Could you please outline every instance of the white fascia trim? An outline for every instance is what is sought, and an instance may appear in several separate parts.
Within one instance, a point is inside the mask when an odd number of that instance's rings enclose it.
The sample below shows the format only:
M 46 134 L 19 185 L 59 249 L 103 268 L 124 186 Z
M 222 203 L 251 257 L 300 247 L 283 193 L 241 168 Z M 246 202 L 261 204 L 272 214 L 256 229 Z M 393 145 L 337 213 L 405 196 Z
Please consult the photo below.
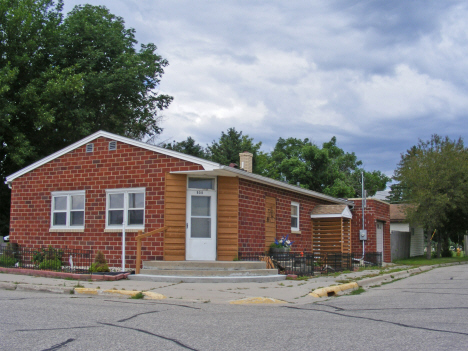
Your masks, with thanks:
M 218 169 L 222 166 L 220 164 L 171 150 L 155 146 L 139 141 L 104 131 L 99 131 L 72 144 L 67 147 L 56 152 L 22 169 L 6 177 L 5 184 L 10 185 L 13 180 L 57 158 L 100 137 L 103 137 L 152 151 L 181 159 L 182 160 L 192 162 L 201 165 L 206 170 L 211 170 Z
M 229 176 L 237 176 L 241 178 L 252 180 L 260 183 L 273 186 L 277 188 L 285 189 L 291 191 L 316 198 L 323 199 L 331 202 L 340 204 L 344 204 L 348 206 L 354 206 L 353 202 L 342 199 L 336 198 L 313 191 L 305 189 L 266 177 L 252 173 L 226 166 L 219 166 L 221 168 L 213 170 L 214 175 Z M 198 173 L 207 175 L 209 173 L 206 171 L 181 171 L 179 172 L 173 172 L 171 173 L 188 174 L 194 174 Z
M 340 215 L 339 213 L 333 214 L 311 214 L 311 217 L 312 219 L 317 218 L 347 218 L 352 219 L 352 214 L 347 206 Z

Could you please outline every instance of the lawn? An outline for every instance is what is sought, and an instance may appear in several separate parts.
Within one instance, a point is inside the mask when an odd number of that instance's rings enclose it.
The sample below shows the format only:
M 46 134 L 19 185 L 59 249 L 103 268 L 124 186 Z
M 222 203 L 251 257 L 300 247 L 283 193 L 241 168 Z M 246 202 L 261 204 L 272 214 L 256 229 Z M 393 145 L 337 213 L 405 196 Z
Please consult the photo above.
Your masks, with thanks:
M 456 257 L 440 258 L 433 258 L 429 260 L 424 256 L 417 256 L 419 257 L 414 257 L 407 259 L 397 260 L 393 262 L 400 265 L 415 265 L 413 266 L 431 265 L 449 263 L 462 262 L 467 261 L 468 263 L 468 256 L 460 257 L 454 256 Z

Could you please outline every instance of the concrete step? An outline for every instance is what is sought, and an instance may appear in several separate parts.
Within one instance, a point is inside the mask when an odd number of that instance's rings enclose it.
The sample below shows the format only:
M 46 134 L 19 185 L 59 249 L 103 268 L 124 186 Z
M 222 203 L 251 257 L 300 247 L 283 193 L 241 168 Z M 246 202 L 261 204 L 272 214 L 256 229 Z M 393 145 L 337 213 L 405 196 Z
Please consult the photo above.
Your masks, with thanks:
M 286 279 L 286 275 L 281 275 L 251 276 L 204 276 L 200 277 L 192 276 L 170 276 L 156 275 L 138 274 L 136 275 L 129 275 L 128 279 L 132 280 L 141 281 L 163 282 L 180 283 L 244 283 L 249 282 L 264 283 L 269 282 L 282 281 Z
M 259 276 L 278 275 L 278 269 L 253 269 L 243 270 L 239 269 L 233 270 L 216 269 L 202 270 L 189 269 L 184 270 L 180 269 L 172 270 L 174 269 L 141 269 L 139 274 L 149 275 L 172 276 L 187 276 L 185 277 L 194 276 L 198 277 L 211 276 L 225 277 L 244 276 Z
M 204 270 L 216 270 L 214 271 L 223 270 L 230 271 L 241 270 L 266 269 L 266 262 L 248 261 L 143 261 L 143 269 L 173 270 L 184 270 L 182 271 L 193 270 L 197 271 Z

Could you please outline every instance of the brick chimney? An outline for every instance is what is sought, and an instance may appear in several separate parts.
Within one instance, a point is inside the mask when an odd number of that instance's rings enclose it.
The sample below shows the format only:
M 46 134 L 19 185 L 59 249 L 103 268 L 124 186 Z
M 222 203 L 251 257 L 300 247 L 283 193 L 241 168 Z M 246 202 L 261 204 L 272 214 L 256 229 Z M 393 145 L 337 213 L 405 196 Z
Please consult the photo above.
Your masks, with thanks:
M 245 151 L 239 154 L 240 160 L 240 169 L 242 169 L 248 172 L 252 173 L 253 167 L 253 154 L 247 151 Z

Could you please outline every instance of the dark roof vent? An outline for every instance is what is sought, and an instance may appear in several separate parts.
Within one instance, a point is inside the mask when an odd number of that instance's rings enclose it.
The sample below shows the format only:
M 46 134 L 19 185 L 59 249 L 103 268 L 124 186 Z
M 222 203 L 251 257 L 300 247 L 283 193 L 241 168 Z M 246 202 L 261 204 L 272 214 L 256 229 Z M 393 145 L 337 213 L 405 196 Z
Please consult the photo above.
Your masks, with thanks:
M 110 141 L 109 144 L 109 151 L 112 151 L 117 149 L 117 142 L 115 141 Z
M 92 143 L 88 144 L 86 146 L 86 152 L 89 153 L 93 152 L 94 148 L 94 144 Z
M 238 168 L 238 165 L 235 163 L 231 163 L 230 162 L 229 167 L 235 168 Z

